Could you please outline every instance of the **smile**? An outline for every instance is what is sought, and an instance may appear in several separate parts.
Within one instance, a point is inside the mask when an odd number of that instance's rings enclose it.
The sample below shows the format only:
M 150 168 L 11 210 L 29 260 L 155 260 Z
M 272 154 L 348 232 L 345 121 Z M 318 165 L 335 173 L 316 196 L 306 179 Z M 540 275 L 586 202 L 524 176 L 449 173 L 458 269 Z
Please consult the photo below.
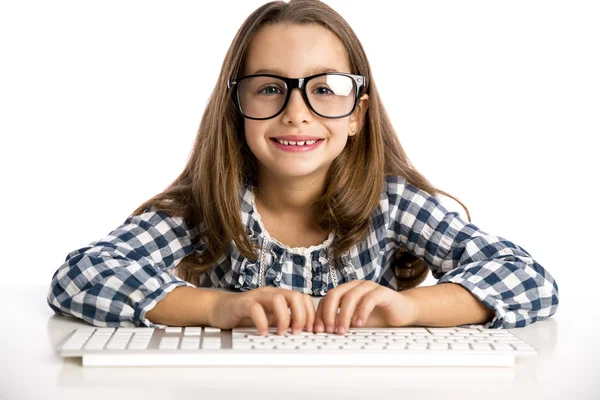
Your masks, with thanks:
M 278 148 L 285 151 L 292 152 L 300 152 L 309 151 L 314 149 L 318 147 L 323 140 L 324 139 L 315 140 L 311 140 L 302 142 L 284 141 L 285 140 L 280 141 L 275 139 L 270 139 L 273 144 Z

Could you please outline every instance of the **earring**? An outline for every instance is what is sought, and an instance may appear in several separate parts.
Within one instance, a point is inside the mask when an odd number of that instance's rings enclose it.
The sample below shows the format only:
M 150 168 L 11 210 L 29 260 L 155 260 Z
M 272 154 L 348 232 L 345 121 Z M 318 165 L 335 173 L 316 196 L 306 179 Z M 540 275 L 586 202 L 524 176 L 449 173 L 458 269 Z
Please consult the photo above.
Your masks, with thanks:
M 351 131 L 354 132 L 355 130 L 355 128 L 351 128 Z

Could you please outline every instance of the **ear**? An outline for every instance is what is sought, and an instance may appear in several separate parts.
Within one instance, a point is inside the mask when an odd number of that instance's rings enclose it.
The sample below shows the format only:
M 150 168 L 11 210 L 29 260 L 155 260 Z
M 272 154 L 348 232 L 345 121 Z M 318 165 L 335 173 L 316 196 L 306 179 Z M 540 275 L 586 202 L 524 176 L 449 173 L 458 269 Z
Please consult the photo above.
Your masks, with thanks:
M 369 95 L 365 94 L 359 98 L 359 101 L 355 110 L 351 115 L 349 121 L 349 136 L 353 136 L 362 130 L 365 118 L 366 112 L 368 108 L 368 96 Z M 354 127 L 354 131 L 352 130 Z

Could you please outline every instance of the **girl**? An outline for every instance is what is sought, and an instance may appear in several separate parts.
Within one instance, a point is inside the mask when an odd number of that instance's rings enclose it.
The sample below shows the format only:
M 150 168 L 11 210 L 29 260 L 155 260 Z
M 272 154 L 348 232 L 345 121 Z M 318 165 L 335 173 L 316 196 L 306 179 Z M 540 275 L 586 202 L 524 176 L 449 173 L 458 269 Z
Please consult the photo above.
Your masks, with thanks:
M 555 313 L 559 302 L 557 282 L 525 249 L 501 237 L 487 234 L 460 216 L 445 209 L 435 196 L 446 193 L 432 186 L 409 162 L 382 104 L 363 47 L 346 21 L 326 4 L 312 0 L 267 3 L 251 14 L 239 29 L 224 60 L 220 77 L 204 112 L 190 159 L 181 174 L 166 190 L 143 203 L 120 226 L 104 238 L 72 252 L 54 274 L 46 301 L 57 314 L 74 316 L 98 326 L 208 325 L 225 329 L 241 326 L 256 326 L 261 335 L 275 324 L 279 333 L 305 331 L 343 333 L 351 327 L 482 325 L 486 328 L 516 328 L 547 318 Z M 438 285 L 418 288 L 430 268 Z M 325 296 L 315 310 L 311 296 Z M 217 292 L 211 286 L 232 290 Z

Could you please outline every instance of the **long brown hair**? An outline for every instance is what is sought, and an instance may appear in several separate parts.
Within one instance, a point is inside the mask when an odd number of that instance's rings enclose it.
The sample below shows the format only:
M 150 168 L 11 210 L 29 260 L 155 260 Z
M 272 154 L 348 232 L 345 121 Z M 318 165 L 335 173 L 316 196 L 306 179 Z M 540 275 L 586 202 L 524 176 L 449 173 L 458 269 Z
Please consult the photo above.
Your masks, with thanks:
M 257 161 L 244 139 L 243 120 L 227 87 L 227 81 L 242 71 L 248 46 L 252 38 L 261 27 L 271 24 L 319 25 L 328 29 L 340 39 L 347 52 L 351 73 L 367 76 L 369 105 L 358 126 L 360 131 L 349 139 L 343 151 L 330 165 L 324 190 L 319 200 L 320 209 L 319 226 L 327 232 L 335 230 L 339 236 L 332 244 L 333 257 L 338 257 L 368 234 L 371 215 L 379 203 L 385 175 L 402 176 L 411 184 L 433 195 L 443 194 L 453 198 L 464 207 L 470 222 L 469 210 L 457 199 L 432 185 L 411 163 L 401 145 L 380 98 L 365 51 L 355 33 L 346 21 L 328 5 L 316 0 L 272 1 L 256 9 L 244 22 L 235 36 L 225 57 L 218 80 L 203 114 L 192 151 L 183 171 L 170 186 L 138 207 L 131 215 L 140 215 L 147 206 L 152 205 L 170 215 L 187 218 L 197 229 L 208 250 L 199 255 L 192 253 L 179 262 L 178 273 L 183 279 L 197 284 L 198 277 L 214 265 L 233 241 L 243 256 L 255 261 L 259 254 L 246 236 L 241 219 L 239 194 L 243 184 L 257 185 Z M 395 253 L 394 262 L 400 290 L 416 286 L 424 280 L 428 271 L 424 263 L 401 248 Z

